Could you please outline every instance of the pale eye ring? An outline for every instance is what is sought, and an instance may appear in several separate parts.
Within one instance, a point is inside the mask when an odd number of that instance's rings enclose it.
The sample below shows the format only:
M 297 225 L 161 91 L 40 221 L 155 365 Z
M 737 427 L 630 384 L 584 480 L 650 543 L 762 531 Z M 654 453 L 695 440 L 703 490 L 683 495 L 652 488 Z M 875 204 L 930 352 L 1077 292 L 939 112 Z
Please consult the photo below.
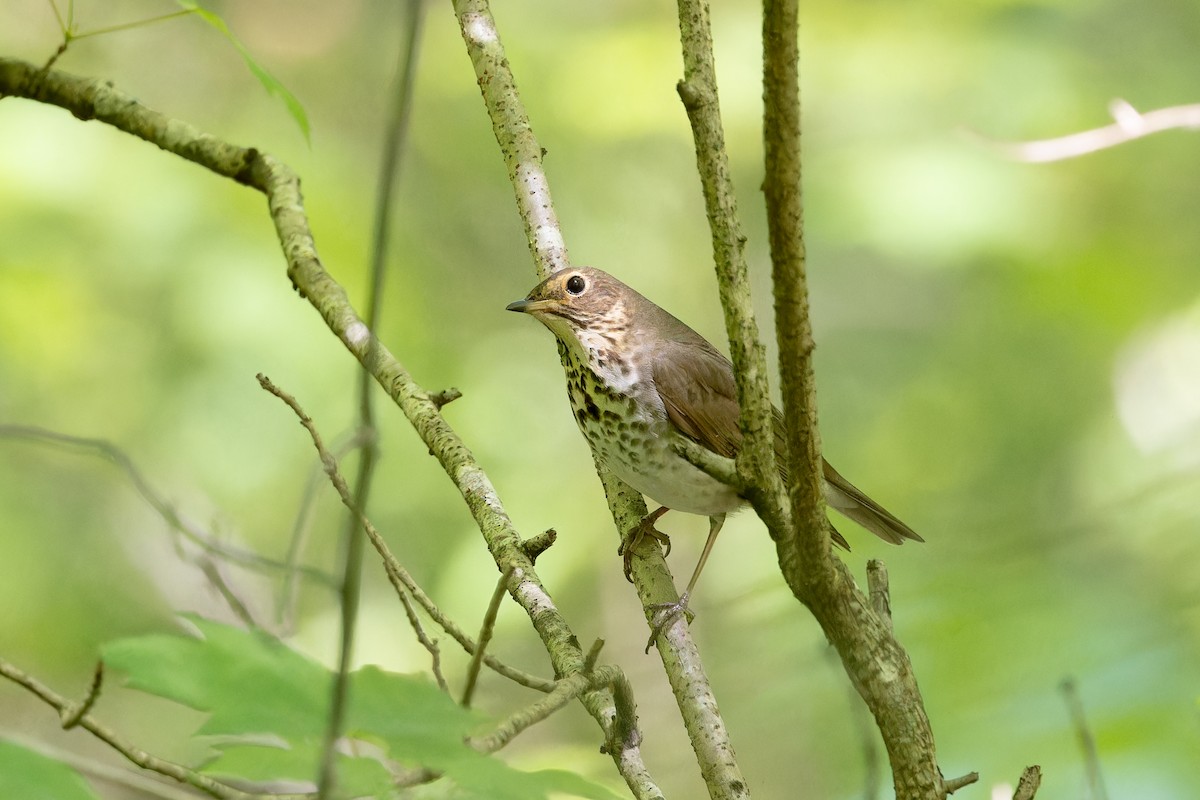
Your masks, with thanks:
M 566 282 L 565 286 L 568 293 L 577 296 L 583 293 L 586 287 L 586 282 L 582 276 L 577 274 L 571 276 Z

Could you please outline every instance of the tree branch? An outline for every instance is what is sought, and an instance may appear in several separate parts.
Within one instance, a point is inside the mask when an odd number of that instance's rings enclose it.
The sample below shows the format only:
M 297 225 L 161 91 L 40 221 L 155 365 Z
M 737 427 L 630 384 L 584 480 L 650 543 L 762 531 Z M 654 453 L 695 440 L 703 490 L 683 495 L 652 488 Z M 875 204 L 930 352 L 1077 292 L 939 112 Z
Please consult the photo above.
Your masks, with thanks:
M 317 254 L 301 196 L 298 176 L 282 162 L 258 150 L 242 148 L 203 133 L 189 124 L 151 110 L 104 81 L 82 78 L 57 70 L 44 71 L 17 59 L 0 58 L 0 95 L 18 96 L 63 107 L 82 120 L 99 120 L 212 171 L 263 192 L 288 266 L 288 275 L 299 294 L 311 304 L 347 349 L 365 366 L 395 402 L 462 495 L 499 569 L 514 567 L 510 593 L 525 610 L 549 654 L 556 676 L 571 675 L 583 666 L 583 656 L 575 636 L 543 586 L 490 481 L 464 443 L 440 415 L 438 405 L 381 343 L 372 346 L 370 333 L 349 302 L 344 290 L 325 270 Z M 637 744 L 628 744 L 613 753 L 614 763 L 638 798 L 661 797 L 644 765 Z M 609 691 L 587 692 L 581 700 L 610 740 L 616 705 Z
M 764 0 L 764 132 L 766 160 L 764 181 L 776 303 L 776 323 L 791 475 L 789 493 L 794 526 L 776 539 L 780 567 L 794 595 L 810 609 L 839 654 L 852 682 L 871 710 L 888 750 L 898 800 L 944 800 L 947 789 L 937 765 L 934 740 L 909 658 L 891 632 L 891 620 L 875 612 L 843 562 L 831 554 L 828 519 L 824 515 L 823 478 L 811 356 L 813 345 L 807 294 L 801 184 L 798 25 L 797 0 Z
M 1140 112 L 1125 100 L 1117 99 L 1111 103 L 1109 109 L 1115 123 L 1111 125 L 1048 139 L 1020 142 L 998 141 L 971 130 L 963 131 L 972 139 L 989 147 L 1014 160 L 1032 163 L 1043 163 L 1064 160 L 1114 147 L 1136 139 L 1172 129 L 1195 130 L 1200 129 L 1200 104 L 1181 105 Z
M 782 529 L 782 486 L 775 466 L 773 410 L 769 396 L 765 349 L 760 340 L 752 305 L 744 247 L 746 240 L 740 225 L 720 115 L 708 0 L 677 0 L 685 78 L 676 86 L 692 129 L 699 175 L 712 237 L 714 260 L 741 412 L 740 421 L 744 439 L 736 460 L 741 483 L 776 537 Z
M 540 278 L 569 266 L 566 248 L 557 220 L 541 160 L 542 150 L 533 134 L 486 0 L 455 0 L 454 5 L 497 141 L 515 189 L 518 207 Z M 733 756 L 733 750 L 685 621 L 678 621 L 657 638 L 658 647 L 711 797 L 745 797 L 745 784 Z M 679 599 L 660 552 L 648 542 L 634 559 L 632 577 L 649 620 L 652 616 L 651 604 Z M 597 467 L 618 532 L 627 532 L 648 513 L 641 496 L 601 466 Z
M 245 792 L 176 763 L 159 758 L 135 746 L 88 713 L 80 713 L 75 704 L 7 661 L 0 659 L 0 675 L 22 687 L 59 712 L 60 718 L 72 727 L 77 726 L 86 730 L 140 768 L 163 775 L 181 783 L 192 786 L 210 796 L 224 800 L 305 800 L 306 795 L 264 795 Z

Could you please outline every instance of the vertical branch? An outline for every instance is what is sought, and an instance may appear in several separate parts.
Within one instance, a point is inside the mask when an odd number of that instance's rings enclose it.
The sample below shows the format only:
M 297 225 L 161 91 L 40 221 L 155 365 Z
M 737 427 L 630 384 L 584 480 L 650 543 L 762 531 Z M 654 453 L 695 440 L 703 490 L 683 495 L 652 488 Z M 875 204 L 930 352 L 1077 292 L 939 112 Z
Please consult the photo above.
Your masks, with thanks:
M 454 0 L 454 6 L 467 47 L 515 193 L 518 209 L 523 222 L 529 247 L 541 278 L 570 266 L 569 256 L 549 192 L 549 185 L 541 162 L 543 151 L 534 134 L 527 114 L 518 94 L 514 77 L 508 63 L 487 0 Z
M 541 149 L 532 131 L 486 0 L 453 0 L 462 31 L 491 121 L 513 185 L 530 248 L 541 277 L 569 266 L 565 244 L 553 209 L 548 183 L 541 165 Z M 686 626 L 675 625 L 668 636 L 658 637 L 660 653 L 711 797 L 733 799 L 747 796 L 746 786 L 736 764 L 731 743 Z M 627 531 L 647 514 L 642 498 L 604 468 L 598 468 L 618 531 Z M 634 562 L 633 577 L 643 604 L 677 600 L 671 580 L 658 553 Z M 723 234 L 737 250 L 744 284 L 745 265 L 740 256 L 742 236 L 735 228 Z M 727 191 L 725 201 L 732 203 L 732 190 Z M 764 381 L 762 395 L 769 410 Z M 720 138 L 719 124 L 714 131 Z M 715 81 L 711 93 L 715 100 Z
M 776 508 L 766 515 L 768 523 L 780 519 L 777 506 L 781 488 L 774 460 L 773 412 L 768 391 L 766 354 L 759 337 L 751 300 L 744 246 L 746 239 L 741 229 L 720 116 L 708 0 L 677 0 L 685 78 L 677 86 L 692 129 L 700 178 L 712 235 L 714 258 L 741 411 L 740 423 L 745 437 L 736 464 L 756 508 L 765 501 Z M 778 536 L 777 525 L 772 525 L 772 534 Z
M 385 140 L 378 177 L 372 240 L 371 275 L 365 322 L 372 334 L 376 331 L 383 293 L 392 198 L 409 121 L 416 59 L 421 32 L 424 0 L 409 0 L 406 39 L 401 49 L 396 79 L 397 85 L 391 94 L 391 105 L 385 129 Z M 348 687 L 361 587 L 364 538 L 355 513 L 348 513 L 344 533 L 345 559 L 341 591 L 341 635 L 338 667 L 333 680 L 331 704 L 323 746 L 318 782 L 318 799 L 325 800 L 332 795 L 336 779 L 336 744 L 341 735 L 348 703 Z M 363 366 L 358 370 L 359 382 L 358 427 L 363 440 L 355 483 L 354 507 L 365 515 L 378 449 L 373 410 L 373 375 Z M 377 338 L 371 335 L 368 363 L 374 362 Z
M 798 0 L 765 0 L 763 5 L 765 196 L 776 313 L 776 335 L 780 350 L 780 375 L 790 475 L 788 490 L 794 527 L 789 533 L 795 539 L 797 556 L 804 562 L 806 578 L 813 579 L 820 570 L 828 576 L 831 554 L 829 525 L 824 512 L 823 480 L 812 359 L 814 345 L 809 315 L 801 185 L 800 115 L 798 63 Z
M 798 23 L 798 0 L 764 0 L 764 133 L 766 157 L 765 189 L 776 304 L 777 332 L 789 456 L 793 468 L 789 497 L 794 526 L 776 540 L 780 567 L 793 593 L 809 608 L 836 649 L 851 680 L 873 714 L 887 748 L 897 799 L 943 800 L 947 788 L 937 765 L 933 736 L 909 658 L 892 634 L 890 618 L 875 612 L 843 562 L 831 555 L 828 522 L 824 515 L 823 478 L 811 357 L 813 346 L 806 285 L 801 178 Z
M 1060 683 L 1060 690 L 1063 695 L 1085 759 L 1089 791 L 1089 800 L 1107 800 L 1108 796 L 1104 783 L 1096 741 L 1090 729 L 1076 682 L 1069 676 Z

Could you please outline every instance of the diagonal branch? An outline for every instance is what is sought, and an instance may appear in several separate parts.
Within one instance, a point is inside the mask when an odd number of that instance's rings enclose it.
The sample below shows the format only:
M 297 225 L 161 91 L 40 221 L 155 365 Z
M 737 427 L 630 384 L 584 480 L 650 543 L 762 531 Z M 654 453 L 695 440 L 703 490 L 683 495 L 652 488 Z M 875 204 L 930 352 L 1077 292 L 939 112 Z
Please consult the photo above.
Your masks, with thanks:
M 423 389 L 381 343 L 372 344 L 373 337 L 350 303 L 343 288 L 326 272 L 317 254 L 300 191 L 299 178 L 289 167 L 268 154 L 227 143 L 186 123 L 151 110 L 104 81 L 82 78 L 57 70 L 44 71 L 17 59 L 0 58 L 0 95 L 18 96 L 63 107 L 82 120 L 99 120 L 212 171 L 263 192 L 288 266 L 288 275 L 300 295 L 310 303 L 351 354 L 361 362 L 395 402 L 462 495 L 499 569 L 514 567 L 509 592 L 524 609 L 547 650 L 556 675 L 567 676 L 581 670 L 585 660 L 576 637 L 541 582 L 491 482 L 465 444 L 440 414 L 439 398 Z M 610 752 L 618 769 L 639 799 L 661 796 L 642 761 L 638 744 L 630 739 Z M 586 693 L 581 700 L 610 740 L 616 709 L 611 691 L 599 690 Z

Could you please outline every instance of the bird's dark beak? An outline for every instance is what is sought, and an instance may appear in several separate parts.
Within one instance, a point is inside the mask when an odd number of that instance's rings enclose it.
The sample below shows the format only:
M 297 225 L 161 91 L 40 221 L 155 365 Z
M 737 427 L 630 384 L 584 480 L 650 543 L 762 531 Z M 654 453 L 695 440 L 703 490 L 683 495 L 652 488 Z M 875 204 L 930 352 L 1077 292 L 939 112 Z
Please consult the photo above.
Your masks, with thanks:
M 506 310 L 523 313 L 534 313 L 551 309 L 556 303 L 551 300 L 535 300 L 526 298 L 511 303 L 506 306 Z

